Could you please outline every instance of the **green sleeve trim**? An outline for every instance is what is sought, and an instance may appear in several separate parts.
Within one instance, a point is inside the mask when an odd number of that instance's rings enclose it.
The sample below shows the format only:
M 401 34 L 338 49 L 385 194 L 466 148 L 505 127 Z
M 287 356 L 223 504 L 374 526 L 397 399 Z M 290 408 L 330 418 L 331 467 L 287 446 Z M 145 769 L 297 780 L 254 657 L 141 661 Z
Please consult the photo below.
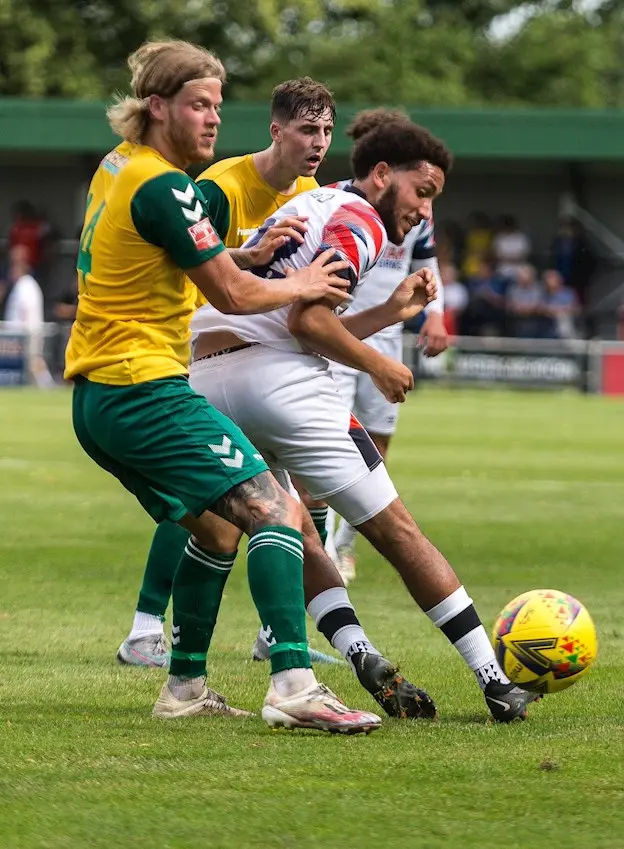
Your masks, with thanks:
M 182 269 L 195 267 L 212 258 L 222 251 L 224 247 L 210 220 L 205 197 L 196 184 L 184 173 L 171 170 L 151 179 L 141 185 L 131 200 L 131 215 L 136 230 L 143 239 L 153 245 L 163 248 L 177 266 Z
M 221 239 L 225 241 L 226 236 L 229 229 L 231 220 L 230 205 L 229 199 L 222 189 L 214 180 L 208 179 L 202 179 L 197 182 L 197 184 L 206 198 L 207 206 L 210 218 Z

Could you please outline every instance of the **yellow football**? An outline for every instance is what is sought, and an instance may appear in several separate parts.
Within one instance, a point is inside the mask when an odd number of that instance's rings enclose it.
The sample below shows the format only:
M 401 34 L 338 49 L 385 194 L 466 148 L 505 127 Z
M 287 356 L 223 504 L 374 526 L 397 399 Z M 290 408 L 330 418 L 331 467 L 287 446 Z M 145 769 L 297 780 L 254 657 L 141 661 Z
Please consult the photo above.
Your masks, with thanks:
M 523 689 L 545 693 L 553 693 L 568 688 L 587 673 L 597 654 L 597 637 L 594 624 L 585 606 L 569 594 L 557 590 L 539 589 L 523 593 L 508 603 L 498 616 L 491 636 L 499 664 L 510 680 Z

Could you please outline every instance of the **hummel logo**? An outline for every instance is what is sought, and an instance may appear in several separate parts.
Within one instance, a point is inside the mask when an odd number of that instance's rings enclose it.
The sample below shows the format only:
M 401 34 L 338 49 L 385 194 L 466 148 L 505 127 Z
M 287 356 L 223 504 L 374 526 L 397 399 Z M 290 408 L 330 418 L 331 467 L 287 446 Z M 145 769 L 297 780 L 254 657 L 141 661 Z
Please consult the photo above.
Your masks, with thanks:
M 172 629 L 172 645 L 176 645 L 180 643 L 180 626 L 173 626 Z
M 221 445 L 209 444 L 210 449 L 215 453 L 219 455 L 226 455 L 230 453 L 231 445 L 231 439 L 224 435 L 222 439 Z
M 267 645 L 271 646 L 276 644 L 276 640 L 273 636 L 271 626 L 266 627 L 262 626 L 260 630 L 260 635 L 266 640 Z
M 235 449 L 232 457 L 226 456 L 231 453 L 232 446 L 231 439 L 224 434 L 221 445 L 209 444 L 209 448 L 216 454 L 220 456 L 221 462 L 228 467 L 239 469 L 242 468 L 243 462 L 243 455 L 240 449 Z
M 183 206 L 182 211 L 186 219 L 194 223 L 199 221 L 203 214 L 201 203 L 196 197 L 193 185 L 190 182 L 184 192 L 173 188 L 171 190 L 174 196 Z M 192 206 L 194 200 L 196 202 L 192 208 L 183 208 Z

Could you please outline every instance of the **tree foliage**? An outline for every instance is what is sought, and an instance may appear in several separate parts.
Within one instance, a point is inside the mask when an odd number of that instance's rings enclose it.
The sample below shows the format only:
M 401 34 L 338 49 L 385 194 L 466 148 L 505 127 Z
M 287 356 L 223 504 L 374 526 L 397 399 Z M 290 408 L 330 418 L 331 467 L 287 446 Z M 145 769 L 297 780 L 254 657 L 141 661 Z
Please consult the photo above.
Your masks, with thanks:
M 228 98 L 264 99 L 278 80 L 307 73 L 328 83 L 340 100 L 373 103 L 395 103 L 448 106 L 481 105 L 524 105 L 602 107 L 624 107 L 624 7 L 620 0 L 587 5 L 574 0 L 543 0 L 526 4 L 503 0 L 251 0 L 73 0 L 0 0 L 0 95 L 45 97 L 106 98 L 115 90 L 126 88 L 128 77 L 125 61 L 128 54 L 147 38 L 182 37 L 209 46 L 222 58 L 229 72 Z

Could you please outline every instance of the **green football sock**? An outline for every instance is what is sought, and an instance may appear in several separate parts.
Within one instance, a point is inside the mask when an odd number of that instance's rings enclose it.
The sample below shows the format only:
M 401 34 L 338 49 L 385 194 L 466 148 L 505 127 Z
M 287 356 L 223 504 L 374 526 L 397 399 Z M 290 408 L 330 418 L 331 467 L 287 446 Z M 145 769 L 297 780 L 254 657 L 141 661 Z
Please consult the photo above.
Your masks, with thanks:
M 236 552 L 229 554 L 218 554 L 203 550 L 192 537 L 185 548 L 173 581 L 173 618 L 170 675 L 185 678 L 192 678 L 206 675 L 206 657 L 215 625 L 225 585 L 236 557 Z
M 294 668 L 311 668 L 307 644 L 303 584 L 303 542 L 302 534 L 288 527 L 270 526 L 262 529 L 250 537 L 248 548 L 248 577 L 251 593 L 262 623 L 269 647 L 272 673 Z
M 326 506 L 321 508 L 311 508 L 309 511 L 315 527 L 321 539 L 323 546 L 326 544 L 328 534 L 327 529 L 327 525 L 328 507 Z
M 137 604 L 137 611 L 157 616 L 163 620 L 169 603 L 174 575 L 183 552 L 190 535 L 188 531 L 176 524 L 165 520 L 157 526 L 152 542 L 146 563 L 142 585 Z

